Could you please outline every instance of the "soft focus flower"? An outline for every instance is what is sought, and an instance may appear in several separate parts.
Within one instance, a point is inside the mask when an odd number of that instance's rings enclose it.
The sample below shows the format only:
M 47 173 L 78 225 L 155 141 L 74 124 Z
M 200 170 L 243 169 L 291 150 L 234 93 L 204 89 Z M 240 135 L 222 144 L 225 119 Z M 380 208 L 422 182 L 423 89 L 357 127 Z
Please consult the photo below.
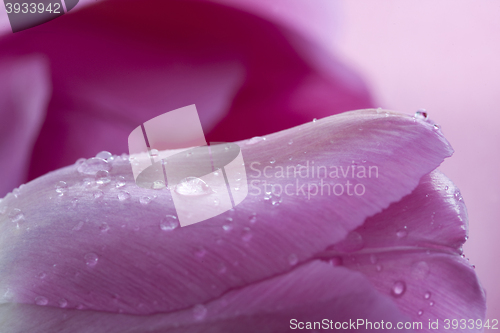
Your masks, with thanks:
M 429 331 L 428 322 L 450 318 L 477 319 L 485 316 L 485 297 L 473 269 L 461 255 L 460 248 L 467 236 L 467 218 L 463 201 L 456 187 L 435 168 L 453 151 L 439 130 L 431 121 L 380 110 L 363 110 L 333 116 L 260 138 L 240 142 L 251 189 L 248 197 L 232 211 L 187 227 L 178 227 L 169 191 L 139 188 L 135 185 L 127 156 L 102 156 L 102 169 L 82 173 L 82 161 L 34 180 L 7 196 L 0 204 L 0 267 L 2 274 L 0 282 L 2 332 L 289 332 L 292 319 L 302 322 L 321 321 L 326 318 L 334 323 L 360 319 L 372 322 L 423 322 L 423 331 Z M 311 164 L 331 170 L 340 169 L 338 178 L 309 173 L 306 178 L 287 170 Z M 335 184 L 351 182 L 351 191 L 318 193 L 326 184 L 335 190 Z M 294 190 L 282 193 L 266 190 L 270 184 Z M 214 201 L 208 193 L 195 200 Z M 279 176 L 280 170 L 286 170 L 286 177 Z M 468 327 L 465 331 L 481 331 Z
M 136 126 L 156 116 L 186 105 L 196 104 L 208 141 L 233 141 L 275 132 L 336 113 L 372 106 L 367 90 L 359 78 L 333 57 L 326 46 L 310 41 L 311 33 L 294 24 L 290 16 L 285 20 L 275 4 L 271 6 L 263 2 L 242 2 L 222 1 L 225 5 L 204 1 L 110 0 L 71 13 L 32 29 L 4 36 L 0 42 L 0 123 L 9 130 L 0 131 L 1 157 L 17 153 L 19 161 L 2 157 L 2 181 L 0 191 L 2 196 L 27 179 L 33 179 L 55 169 L 71 164 L 80 157 L 91 157 L 103 149 L 119 155 L 127 151 L 127 136 Z M 305 11 L 282 2 L 283 12 L 292 10 L 296 18 L 304 17 Z M 323 40 L 328 32 L 315 17 L 308 17 L 324 35 L 317 40 Z M 229 6 L 247 8 L 267 19 Z M 28 178 L 25 170 L 30 162 Z

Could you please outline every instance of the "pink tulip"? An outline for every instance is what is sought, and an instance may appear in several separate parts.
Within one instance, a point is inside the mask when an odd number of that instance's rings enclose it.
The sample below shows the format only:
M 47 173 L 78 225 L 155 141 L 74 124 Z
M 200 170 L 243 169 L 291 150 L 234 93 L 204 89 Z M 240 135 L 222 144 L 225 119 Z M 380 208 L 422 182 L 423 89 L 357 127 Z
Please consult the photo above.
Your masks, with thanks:
M 462 198 L 452 183 L 435 169 L 453 151 L 440 132 L 430 121 L 379 110 L 364 110 L 338 115 L 266 136 L 266 140 L 240 141 L 249 183 L 253 184 L 248 197 L 232 211 L 187 227 L 178 227 L 169 191 L 139 188 L 135 185 L 128 158 L 115 156 L 100 163 L 110 176 L 101 179 L 96 170 L 82 174 L 82 161 L 39 178 L 22 187 L 16 194 L 10 194 L 1 202 L 2 258 L 3 324 L 6 332 L 164 332 L 168 331 L 211 332 L 285 332 L 298 323 L 332 320 L 331 325 L 361 319 L 374 323 L 422 322 L 424 331 L 429 331 L 429 322 L 451 318 L 479 319 L 485 316 L 485 297 L 473 269 L 461 255 L 460 248 L 467 236 L 467 218 Z M 284 177 L 275 176 L 281 167 L 311 164 L 315 166 L 353 168 L 357 171 L 334 178 L 321 174 Z M 363 186 L 364 192 L 315 192 L 312 184 L 333 187 L 346 181 Z M 284 193 L 265 193 L 264 182 L 285 188 L 287 184 L 306 184 L 304 193 L 297 187 Z M 373 173 L 364 177 L 357 172 L 371 168 Z M 214 200 L 208 193 L 202 200 Z
M 458 189 L 435 168 L 453 151 L 432 121 L 380 110 L 354 111 L 310 122 L 314 118 L 371 106 L 370 98 L 360 79 L 335 60 L 321 43 L 326 35 L 315 37 L 276 11 L 266 11 L 266 1 L 217 4 L 200 1 L 112 0 L 80 10 L 35 28 L 0 38 L 0 151 L 2 158 L 0 196 L 27 179 L 35 179 L 0 200 L 0 332 L 15 332 L 286 332 L 319 322 L 323 328 L 379 330 L 382 321 L 396 327 L 399 323 L 428 332 L 440 331 L 428 326 L 438 320 L 442 331 L 445 319 L 466 319 L 466 331 L 481 331 L 476 320 L 485 317 L 485 296 L 474 270 L 462 256 L 461 247 L 467 237 L 466 209 Z M 190 104 L 196 104 L 208 141 L 239 141 L 245 161 L 250 195 L 232 211 L 186 227 L 179 227 L 170 191 L 139 188 L 135 183 L 126 152 L 127 136 L 136 126 L 160 114 Z M 104 148 L 118 155 L 99 154 L 101 171 L 82 172 L 85 160 Z M 281 177 L 279 171 L 307 166 L 312 173 Z M 330 172 L 337 170 L 338 178 L 322 175 L 322 165 Z M 215 203 L 211 193 L 197 199 Z

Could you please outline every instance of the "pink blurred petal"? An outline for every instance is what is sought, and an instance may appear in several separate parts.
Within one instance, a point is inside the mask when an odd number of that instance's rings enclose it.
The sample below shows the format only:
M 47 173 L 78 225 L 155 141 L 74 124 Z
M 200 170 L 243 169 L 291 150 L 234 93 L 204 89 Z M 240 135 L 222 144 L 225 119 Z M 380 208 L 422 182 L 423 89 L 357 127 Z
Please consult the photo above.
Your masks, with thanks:
M 30 179 L 72 163 L 81 156 L 91 157 L 103 149 L 118 154 L 126 152 L 127 136 L 137 125 L 165 112 L 196 103 L 208 141 L 233 141 L 271 133 L 298 125 L 310 120 L 349 110 L 372 106 L 369 94 L 359 78 L 322 48 L 311 44 L 294 32 L 248 13 L 218 4 L 201 1 L 111 0 L 87 7 L 37 27 L 3 38 L 0 44 L 0 61 L 8 56 L 36 53 L 43 53 L 50 60 L 54 89 L 45 124 L 37 141 L 30 170 Z M 328 60 L 327 70 L 317 69 L 318 59 Z
M 0 186 L 0 198 L 27 180 L 28 165 L 31 159 L 32 149 L 43 123 L 47 106 L 51 91 L 50 82 L 50 76 L 47 63 L 43 57 L 35 56 L 5 59 L 0 65 L 0 155 L 2 159 L 0 166 L 1 181 Z
M 380 177 L 365 180 L 366 192 L 365 196 L 314 196 L 308 200 L 303 196 L 284 197 L 280 205 L 273 205 L 261 195 L 248 197 L 234 210 L 197 224 L 169 231 L 162 230 L 161 223 L 166 214 L 175 214 L 169 191 L 159 191 L 140 188 L 134 184 L 130 163 L 116 156 L 110 169 L 111 182 L 100 186 L 77 172 L 77 166 L 72 166 L 50 173 L 27 184 L 17 198 L 10 194 L 1 204 L 5 214 L 1 216 L 2 252 L 0 264 L 4 273 L 0 294 L 8 294 L 10 302 L 32 304 L 36 302 L 55 307 L 64 299 L 67 307 L 136 314 L 147 314 L 176 311 L 215 299 L 227 292 L 295 269 L 298 264 L 310 260 L 315 254 L 340 241 L 367 218 L 408 194 L 416 187 L 420 178 L 440 164 L 443 159 L 451 154 L 451 149 L 441 133 L 428 122 L 414 120 L 409 116 L 384 111 L 362 110 L 330 117 L 267 136 L 265 140 L 252 144 L 240 142 L 250 181 L 252 161 L 268 165 L 273 158 L 276 166 L 314 161 L 319 165 L 351 165 L 353 160 L 379 167 Z M 59 197 L 56 188 L 61 180 L 67 183 Z M 117 188 L 120 176 L 126 177 L 127 185 Z M 148 205 L 140 202 L 146 195 L 153 199 Z M 276 179 L 276 183 L 287 184 L 287 179 Z
M 392 294 L 400 309 L 414 320 L 430 321 L 449 319 L 466 319 L 469 325 L 469 320 L 484 319 L 486 312 L 485 294 L 472 267 L 461 255 L 461 248 L 467 237 L 467 217 L 465 205 L 458 189 L 448 178 L 438 171 L 434 171 L 423 177 L 418 187 L 410 194 L 380 213 L 366 220 L 364 224 L 352 232 L 348 239 L 354 239 L 355 235 L 363 240 L 363 248 L 351 253 L 344 253 L 345 244 L 338 244 L 319 256 L 326 258 L 330 257 L 337 263 L 354 270 L 360 271 L 371 280 L 373 284 L 379 291 L 388 295 Z M 474 325 L 473 329 L 467 328 L 463 332 L 481 332 Z M 398 296 L 394 292 L 404 285 L 404 291 Z
M 6 333 L 23 332 L 58 332 L 62 333 L 95 332 L 119 333 L 138 332 L 237 332 L 241 333 L 268 332 L 287 332 L 299 322 L 320 322 L 324 320 L 343 323 L 360 319 L 372 322 L 391 322 L 395 327 L 398 322 L 406 322 L 408 318 L 402 315 L 390 298 L 379 294 L 361 274 L 350 271 L 342 267 L 336 267 L 317 261 L 313 261 L 296 268 L 292 273 L 277 276 L 228 292 L 220 297 L 205 304 L 198 304 L 190 308 L 166 314 L 154 314 L 147 316 L 137 316 L 90 311 L 66 310 L 28 305 L 4 305 L 0 310 Z M 365 326 L 360 324 L 359 331 L 364 331 Z M 291 327 L 291 319 L 296 320 Z M 21 318 L 30 318 L 29 322 Z

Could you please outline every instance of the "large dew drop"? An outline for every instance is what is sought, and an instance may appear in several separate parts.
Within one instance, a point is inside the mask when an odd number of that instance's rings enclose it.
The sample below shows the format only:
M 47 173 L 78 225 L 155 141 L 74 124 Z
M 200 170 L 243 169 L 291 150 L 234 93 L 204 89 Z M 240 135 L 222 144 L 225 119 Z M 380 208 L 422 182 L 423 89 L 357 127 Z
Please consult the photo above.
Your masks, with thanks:
M 107 161 L 111 161 L 113 160 L 113 156 L 110 152 L 104 151 L 100 151 L 96 156 L 96 158 L 99 158 Z
M 180 183 L 176 185 L 175 190 L 178 194 L 186 196 L 194 196 L 205 195 L 209 194 L 213 192 L 209 186 L 201 179 L 196 177 L 188 177 L 183 179 Z

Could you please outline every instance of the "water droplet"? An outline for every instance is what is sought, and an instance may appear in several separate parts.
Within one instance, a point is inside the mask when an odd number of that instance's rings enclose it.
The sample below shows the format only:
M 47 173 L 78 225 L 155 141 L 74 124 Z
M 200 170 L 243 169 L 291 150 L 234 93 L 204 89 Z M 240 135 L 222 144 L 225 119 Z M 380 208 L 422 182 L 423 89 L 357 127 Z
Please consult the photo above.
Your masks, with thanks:
M 206 255 L 207 251 L 203 248 L 199 248 L 195 253 L 196 257 L 201 258 L 202 258 Z
M 96 183 L 100 185 L 106 184 L 110 182 L 109 172 L 105 170 L 101 170 L 97 172 L 95 176 Z
M 393 285 L 391 291 L 392 295 L 395 297 L 402 297 L 406 290 L 406 283 L 403 281 L 396 281 Z
M 232 217 L 228 217 L 227 219 L 226 217 L 226 221 L 231 222 L 233 221 L 233 218 Z
M 12 193 L 16 199 L 17 198 L 18 198 L 20 194 L 20 192 L 19 188 L 15 188 L 12 192 Z
M 160 225 L 160 229 L 164 231 L 171 231 L 178 227 L 178 220 L 176 216 L 172 215 L 167 215 L 161 220 Z
M 417 316 L 422 316 L 423 314 L 423 310 L 419 310 L 417 314 L 419 315 Z
M 175 190 L 178 194 L 188 196 L 194 196 L 205 195 L 209 194 L 213 192 L 209 186 L 201 179 L 196 177 L 188 177 L 183 179 L 180 183 L 176 185 Z
M 93 253 L 87 253 L 84 257 L 86 264 L 86 265 L 90 267 L 94 267 L 97 263 L 98 262 L 98 258 L 97 254 Z
M 222 274 L 226 273 L 227 269 L 227 268 L 224 264 L 220 264 L 218 269 L 218 273 L 221 274 Z
M 83 228 L 84 222 L 85 221 L 82 221 L 78 222 L 78 224 L 74 226 L 72 230 L 74 231 L 78 231 L 81 230 L 82 226 Z
M 247 227 L 246 229 L 245 227 L 242 235 L 242 239 L 244 242 L 248 242 L 252 239 L 253 235 L 251 232 L 250 228 Z
M 440 129 L 440 125 L 436 124 L 433 125 L 434 130 L 439 130 Z
M 100 231 L 102 232 L 106 232 L 110 229 L 109 225 L 105 222 L 103 222 L 99 227 Z
M 113 159 L 113 155 L 109 152 L 105 151 L 100 151 L 95 157 L 103 160 L 110 161 Z
M 343 260 L 342 259 L 341 257 L 336 256 L 331 258 L 328 261 L 329 264 L 333 266 L 338 266 L 342 265 Z
M 318 120 L 316 118 L 313 118 L 312 122 L 314 123 Z
M 374 264 L 377 262 L 377 256 L 376 258 L 375 254 L 371 254 L 370 257 L 370 261 L 373 265 Z
M 120 191 L 118 195 L 118 199 L 121 201 L 124 201 L 130 198 L 132 196 L 128 193 L 130 192 L 124 191 Z
M 149 204 L 151 202 L 152 198 L 148 196 L 145 196 L 141 197 L 139 201 L 140 201 L 141 204 L 145 206 Z
M 150 155 L 153 157 L 157 157 L 159 153 L 160 152 L 156 149 L 151 149 L 150 151 Z
M 407 230 L 405 229 L 401 229 L 403 230 L 399 230 L 396 234 L 398 238 L 403 238 L 407 236 L 408 234 Z
M 411 273 L 413 277 L 414 278 L 418 280 L 424 279 L 429 275 L 430 269 L 428 264 L 424 261 L 419 261 L 413 265 Z
M 298 262 L 299 260 L 296 254 L 290 254 L 288 257 L 288 262 L 291 266 L 295 266 Z
M 232 230 L 233 229 L 233 225 L 229 224 L 225 224 L 227 225 L 223 225 L 222 227 L 224 231 L 228 232 Z
M 354 231 L 349 233 L 345 239 L 336 244 L 335 244 L 334 248 L 339 251 L 342 252 L 352 252 L 357 251 L 363 248 L 364 246 L 364 241 L 362 237 L 358 232 Z
M 117 179 L 115 187 L 118 188 L 122 187 L 126 185 L 126 182 L 125 177 L 121 176 L 120 175 Z
M 62 308 L 66 308 L 68 304 L 67 300 L 63 298 L 64 299 L 59 300 L 58 303 L 59 307 Z
M 245 143 L 248 145 L 252 145 L 265 140 L 265 138 L 257 136 L 252 138 Z
M 382 271 L 382 267 L 383 269 L 382 265 L 378 264 L 377 266 L 376 264 L 376 268 L 377 272 L 378 272 Z
M 428 304 L 431 306 L 434 306 L 435 302 L 434 304 L 434 301 L 432 301 Z
M 35 304 L 40 306 L 44 306 L 48 304 L 48 299 L 46 297 L 42 296 L 37 296 L 35 299 Z
M 384 110 L 380 107 L 379 107 L 376 109 L 377 113 L 383 112 L 381 111 Z
M 431 297 L 431 293 L 430 292 L 426 292 L 424 295 L 424 299 L 429 299 Z
M 201 304 L 200 304 L 193 306 L 193 316 L 196 321 L 200 321 L 206 318 L 207 310 L 205 306 Z
M 162 189 L 166 187 L 165 182 L 161 180 L 156 180 L 156 182 L 155 180 L 151 186 L 152 189 L 158 190 Z
M 22 222 L 24 220 L 24 216 L 23 212 L 19 209 L 17 208 L 13 208 L 15 209 L 12 209 L 8 216 L 11 220 L 11 222 L 16 223 Z
M 103 197 L 104 194 L 103 191 L 99 191 L 101 190 L 94 192 L 93 197 L 94 195 L 94 199 L 98 199 L 102 197 Z
M 47 274 L 45 272 L 41 272 L 38 274 L 38 278 L 40 279 L 44 279 L 45 278 Z
M 102 170 L 109 171 L 111 168 L 111 166 L 107 161 L 100 158 L 90 158 L 83 163 L 79 165 L 77 169 L 80 173 L 88 175 L 96 175 L 97 172 Z
M 254 212 L 253 214 L 249 216 L 249 222 L 253 224 L 256 223 L 257 219 L 257 214 Z
M 292 145 L 293 143 L 293 139 L 290 139 L 288 143 L 288 145 Z
M 218 206 L 220 204 L 220 200 L 218 198 L 214 198 L 214 200 L 213 201 L 215 206 Z
M 272 165 L 273 164 L 276 162 L 275 158 L 271 158 L 271 160 L 269 161 Z
M 79 158 L 75 163 L 76 166 L 78 166 L 84 163 L 87 159 L 85 158 Z
M 425 109 L 419 109 L 419 110 L 415 112 L 415 118 L 419 119 L 424 120 L 428 118 L 428 114 Z
M 68 187 L 67 183 L 63 181 L 58 181 L 55 186 L 57 194 L 58 193 L 60 197 L 61 196 L 66 192 Z

